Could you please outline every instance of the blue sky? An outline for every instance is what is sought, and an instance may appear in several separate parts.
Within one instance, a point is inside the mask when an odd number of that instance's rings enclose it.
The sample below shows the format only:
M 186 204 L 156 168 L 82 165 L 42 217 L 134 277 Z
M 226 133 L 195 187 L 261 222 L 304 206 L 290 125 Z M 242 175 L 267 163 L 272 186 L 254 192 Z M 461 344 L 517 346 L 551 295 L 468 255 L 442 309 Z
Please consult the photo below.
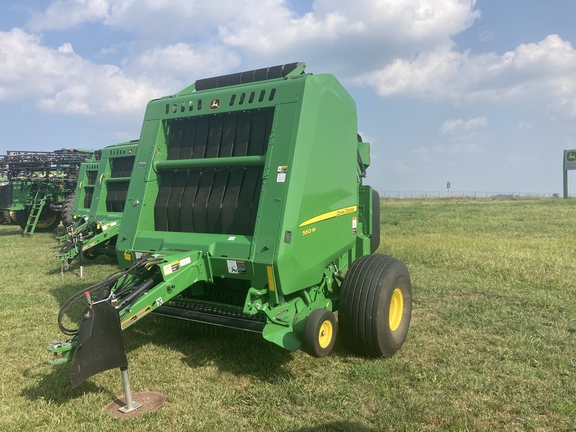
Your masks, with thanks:
M 147 100 L 176 92 L 200 78 L 296 61 L 306 61 L 308 72 L 336 74 L 357 102 L 360 134 L 372 144 L 372 162 L 367 181 L 379 191 L 445 191 L 448 180 L 452 191 L 539 193 L 562 193 L 562 151 L 576 148 L 576 4 L 575 0 L 354 0 L 201 0 L 73 0 L 41 1 L 3 1 L 0 12 L 0 115 L 3 134 L 0 150 L 52 150 L 65 147 L 98 148 L 138 137 Z M 569 191 L 576 194 L 576 172 L 569 172 Z

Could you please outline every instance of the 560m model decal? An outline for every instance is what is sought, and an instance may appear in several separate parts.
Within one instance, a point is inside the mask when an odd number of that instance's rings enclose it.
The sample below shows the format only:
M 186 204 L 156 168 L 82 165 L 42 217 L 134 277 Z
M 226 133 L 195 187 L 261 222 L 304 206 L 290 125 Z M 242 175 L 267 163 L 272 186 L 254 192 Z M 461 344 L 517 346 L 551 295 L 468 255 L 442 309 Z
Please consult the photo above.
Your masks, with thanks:
M 299 228 L 315 223 L 320 222 L 325 220 L 342 216 L 357 212 L 357 206 L 349 206 L 322 214 L 314 217 L 303 222 L 299 226 Z

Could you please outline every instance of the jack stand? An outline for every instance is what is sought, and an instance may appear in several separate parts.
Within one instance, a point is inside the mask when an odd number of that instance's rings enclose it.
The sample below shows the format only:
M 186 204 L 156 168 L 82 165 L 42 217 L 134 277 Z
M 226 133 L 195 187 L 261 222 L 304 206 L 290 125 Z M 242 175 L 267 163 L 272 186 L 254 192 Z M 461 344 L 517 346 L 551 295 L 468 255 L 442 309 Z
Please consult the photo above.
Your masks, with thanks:
M 80 271 L 80 277 L 82 280 L 83 276 L 83 241 L 82 234 L 80 234 L 79 239 L 79 251 Z
M 140 403 L 132 400 L 132 394 L 128 374 L 127 367 L 122 367 L 124 368 L 120 368 L 121 371 L 124 390 L 126 401 L 126 405 L 118 410 L 125 414 L 126 414 L 131 412 L 141 407 L 143 405 Z

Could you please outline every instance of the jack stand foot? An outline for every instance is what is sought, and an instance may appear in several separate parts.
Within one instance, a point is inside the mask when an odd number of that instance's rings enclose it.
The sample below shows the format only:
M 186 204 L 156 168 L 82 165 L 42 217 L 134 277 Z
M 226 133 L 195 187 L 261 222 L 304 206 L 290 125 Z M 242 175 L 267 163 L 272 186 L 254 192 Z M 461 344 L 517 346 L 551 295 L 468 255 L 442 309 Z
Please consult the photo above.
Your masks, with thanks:
M 118 410 L 125 414 L 135 410 L 142 406 L 142 404 L 132 400 L 132 393 L 129 380 L 127 367 L 121 367 L 120 369 L 121 371 L 126 402 L 125 406 Z
M 123 407 L 119 408 L 118 410 L 124 414 L 127 414 L 131 412 L 136 410 L 142 406 L 142 404 L 136 401 L 132 401 L 132 406 L 133 407 L 129 408 L 128 404 Z
M 154 411 L 161 407 L 164 403 L 166 398 L 163 394 L 155 392 L 142 392 L 132 395 L 141 402 L 141 407 L 125 413 L 121 409 L 126 406 L 126 401 L 124 397 L 119 398 L 112 402 L 104 409 L 111 417 L 123 419 L 127 419 L 140 416 Z

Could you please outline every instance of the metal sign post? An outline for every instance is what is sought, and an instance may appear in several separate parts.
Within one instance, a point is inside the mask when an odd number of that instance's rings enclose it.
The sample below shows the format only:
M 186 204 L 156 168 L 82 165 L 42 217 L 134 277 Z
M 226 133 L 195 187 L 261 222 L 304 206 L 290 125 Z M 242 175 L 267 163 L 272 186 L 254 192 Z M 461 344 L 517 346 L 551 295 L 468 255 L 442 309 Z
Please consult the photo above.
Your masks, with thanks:
M 568 181 L 567 170 L 576 170 L 576 150 L 564 150 L 563 167 L 563 198 L 568 200 Z

